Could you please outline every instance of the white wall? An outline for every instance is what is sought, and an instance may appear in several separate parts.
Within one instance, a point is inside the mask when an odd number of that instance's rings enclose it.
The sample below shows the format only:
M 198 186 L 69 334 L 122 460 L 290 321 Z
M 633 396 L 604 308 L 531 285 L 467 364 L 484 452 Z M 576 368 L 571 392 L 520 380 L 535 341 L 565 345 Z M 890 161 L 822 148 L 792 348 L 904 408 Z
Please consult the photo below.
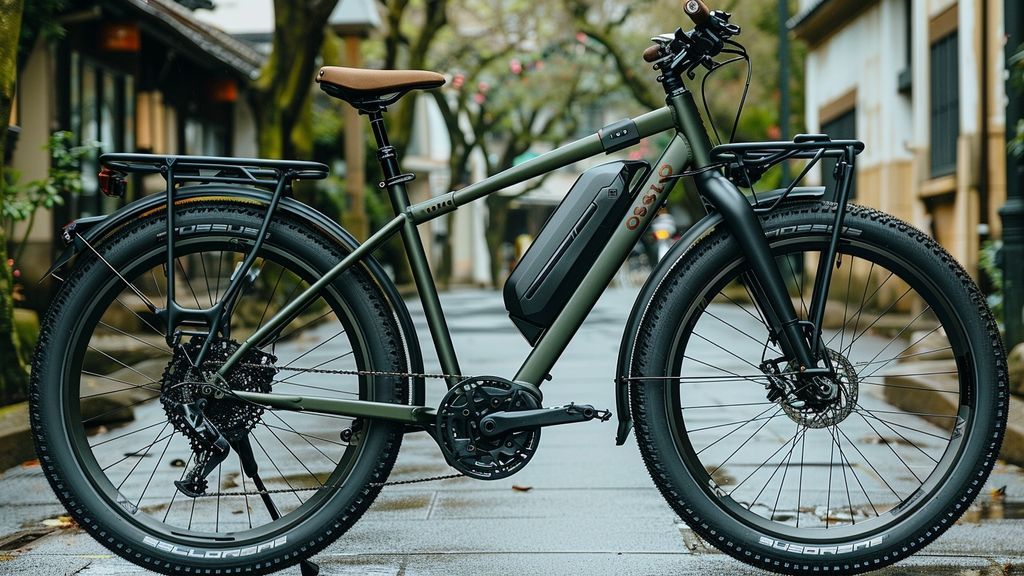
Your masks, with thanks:
M 914 125 L 910 100 L 899 94 L 897 83 L 899 73 L 906 67 L 906 51 L 904 37 L 905 18 L 903 0 L 883 0 L 863 13 L 809 52 L 806 71 L 805 118 L 808 132 L 820 132 L 819 113 L 821 108 L 856 89 L 857 138 L 866 142 L 865 152 L 858 158 L 858 166 L 865 168 L 884 162 L 911 158 L 909 147 Z M 915 89 L 920 90 L 920 82 L 915 81 Z

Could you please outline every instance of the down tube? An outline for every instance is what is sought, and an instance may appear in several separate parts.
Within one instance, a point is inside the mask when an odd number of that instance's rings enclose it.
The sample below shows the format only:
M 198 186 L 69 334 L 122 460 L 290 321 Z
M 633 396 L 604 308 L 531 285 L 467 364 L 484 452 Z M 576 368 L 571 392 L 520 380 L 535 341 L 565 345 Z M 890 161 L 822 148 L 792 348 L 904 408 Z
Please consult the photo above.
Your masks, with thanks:
M 671 175 L 680 173 L 690 162 L 689 146 L 683 137 L 677 134 L 666 149 L 632 204 L 626 218 L 618 226 L 593 266 L 585 276 L 563 310 L 538 342 L 517 373 L 515 380 L 539 386 L 556 362 L 598 299 L 628 256 L 632 248 L 655 215 L 656 210 L 664 201 L 678 179 L 669 179 Z

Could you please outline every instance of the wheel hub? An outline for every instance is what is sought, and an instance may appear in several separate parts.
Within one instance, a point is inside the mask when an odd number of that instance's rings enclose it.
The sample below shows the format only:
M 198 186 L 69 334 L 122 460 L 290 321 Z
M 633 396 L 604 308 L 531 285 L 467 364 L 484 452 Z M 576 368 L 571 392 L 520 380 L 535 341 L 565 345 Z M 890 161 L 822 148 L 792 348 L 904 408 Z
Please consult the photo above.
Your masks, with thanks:
M 858 377 L 854 368 L 847 358 L 838 352 L 828 349 L 827 354 L 835 373 L 831 376 L 818 376 L 811 378 L 809 382 L 799 382 L 796 387 L 815 386 L 818 393 L 809 395 L 815 397 L 809 400 L 795 393 L 783 396 L 778 400 L 784 411 L 794 422 L 812 429 L 818 429 L 836 425 L 846 419 L 852 412 L 858 401 Z
M 264 409 L 260 406 L 238 400 L 223 392 L 221 388 L 210 384 L 214 379 L 215 369 L 229 357 L 239 346 L 237 342 L 218 338 L 211 342 L 203 366 L 197 367 L 192 364 L 197 357 L 206 338 L 194 335 L 187 343 L 176 346 L 171 360 L 165 370 L 162 378 L 160 399 L 168 419 L 174 428 L 190 439 L 194 449 L 205 449 L 191 427 L 183 420 L 178 405 L 191 405 L 204 398 L 202 414 L 231 442 L 239 440 L 251 431 L 259 421 Z M 278 370 L 274 367 L 276 357 L 258 350 L 251 350 L 245 353 L 238 365 L 232 368 L 225 377 L 231 389 L 266 393 L 271 391 L 273 379 Z
M 449 464 L 472 478 L 492 480 L 510 476 L 524 467 L 536 452 L 540 435 L 540 427 L 514 431 L 494 436 L 486 436 L 481 432 L 480 421 L 487 416 L 499 412 L 529 410 L 540 408 L 540 402 L 526 387 L 497 377 L 476 377 L 461 382 L 447 392 L 438 409 L 436 428 L 437 440 Z

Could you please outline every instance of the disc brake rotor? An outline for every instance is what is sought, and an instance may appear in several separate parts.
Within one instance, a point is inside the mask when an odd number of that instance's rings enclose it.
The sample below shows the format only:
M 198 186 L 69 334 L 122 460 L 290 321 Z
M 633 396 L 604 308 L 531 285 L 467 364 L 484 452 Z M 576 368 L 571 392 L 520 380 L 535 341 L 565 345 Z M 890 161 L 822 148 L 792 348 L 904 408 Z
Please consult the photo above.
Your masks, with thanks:
M 829 348 L 827 354 L 835 370 L 835 375 L 829 379 L 829 383 L 837 386 L 838 390 L 836 398 L 819 407 L 809 403 L 796 404 L 790 399 L 781 399 L 782 408 L 793 421 L 809 428 L 818 429 L 836 425 L 844 420 L 851 414 L 858 401 L 858 377 L 854 367 L 845 356 Z

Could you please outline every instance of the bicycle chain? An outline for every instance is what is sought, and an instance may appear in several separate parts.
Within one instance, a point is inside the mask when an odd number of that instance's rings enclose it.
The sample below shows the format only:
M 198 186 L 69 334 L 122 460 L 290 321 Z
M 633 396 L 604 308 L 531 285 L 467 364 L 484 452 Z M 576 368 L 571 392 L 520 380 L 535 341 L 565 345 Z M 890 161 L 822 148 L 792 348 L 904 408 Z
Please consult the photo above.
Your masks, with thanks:
M 462 375 L 453 375 L 429 373 L 415 373 L 363 370 L 337 370 L 313 368 L 286 367 L 274 367 L 282 371 L 342 375 L 367 376 L 391 376 L 409 378 L 438 379 L 463 379 Z M 340 484 L 303 488 L 294 488 L 248 491 L 221 492 L 205 493 L 199 496 L 200 498 L 213 497 L 259 496 L 265 494 L 292 493 L 339 488 Z M 370 483 L 369 486 L 375 488 L 387 486 L 404 485 L 457 478 L 465 475 L 460 473 L 442 475 L 406 480 Z M 203 362 L 203 369 L 218 367 L 223 362 Z M 244 363 L 239 363 L 235 366 L 246 368 L 257 367 L 266 367 L 263 365 Z

